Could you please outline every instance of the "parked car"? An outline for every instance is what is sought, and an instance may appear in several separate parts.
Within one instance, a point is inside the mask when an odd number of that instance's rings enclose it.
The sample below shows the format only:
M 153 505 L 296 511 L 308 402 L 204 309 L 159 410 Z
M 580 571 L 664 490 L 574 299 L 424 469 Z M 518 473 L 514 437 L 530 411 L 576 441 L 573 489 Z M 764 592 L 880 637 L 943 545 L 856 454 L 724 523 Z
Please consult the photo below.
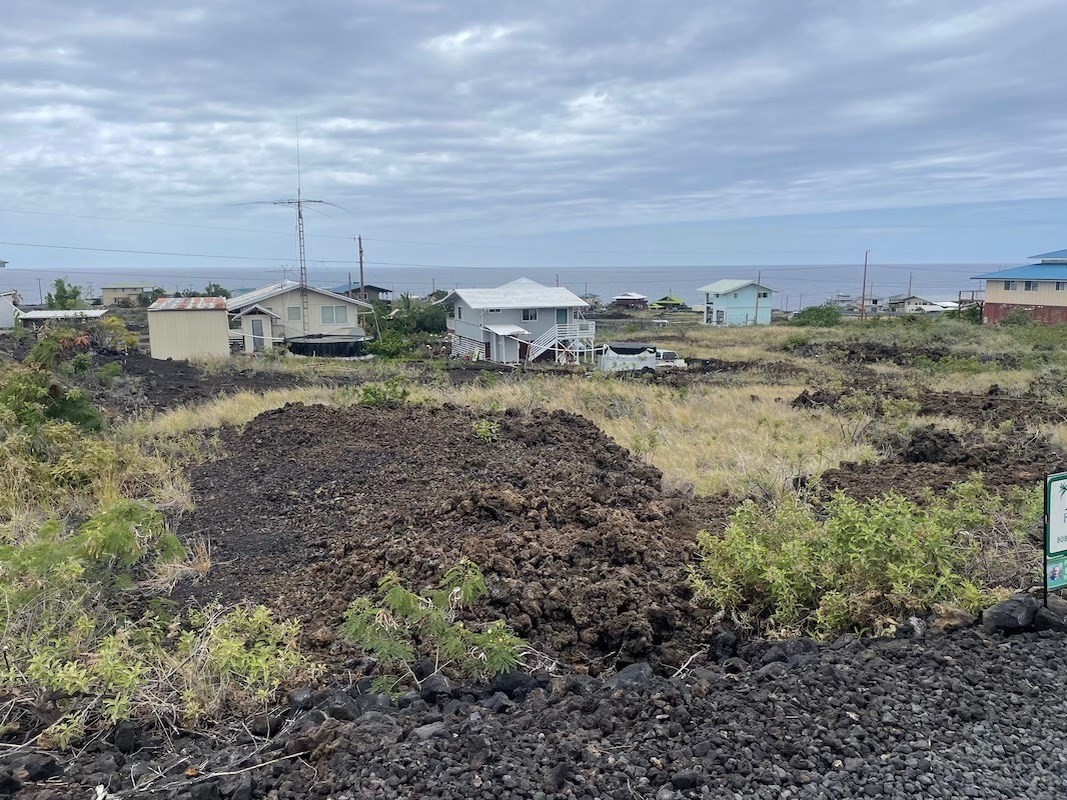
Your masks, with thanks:
M 657 368 L 662 367 L 672 367 L 685 368 L 687 365 L 685 360 L 679 357 L 678 352 L 671 350 L 664 350 L 656 348 L 656 362 Z

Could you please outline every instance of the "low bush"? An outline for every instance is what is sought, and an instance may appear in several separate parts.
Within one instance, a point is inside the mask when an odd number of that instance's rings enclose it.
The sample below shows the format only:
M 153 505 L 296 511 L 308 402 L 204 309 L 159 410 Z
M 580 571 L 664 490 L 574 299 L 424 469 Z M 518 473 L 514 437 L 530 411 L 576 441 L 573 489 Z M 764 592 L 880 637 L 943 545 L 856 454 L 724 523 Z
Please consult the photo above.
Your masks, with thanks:
M 440 588 L 417 594 L 404 587 L 395 573 L 387 574 L 379 583 L 381 605 L 367 597 L 357 598 L 347 609 L 342 629 L 343 636 L 355 646 L 373 655 L 383 672 L 375 681 L 376 691 L 396 692 L 403 683 L 418 686 L 420 682 L 412 668 L 415 661 L 426 656 L 433 660 L 434 672 L 447 672 L 482 681 L 518 666 L 523 642 L 511 632 L 503 621 L 493 622 L 476 629 L 457 619 L 459 611 L 470 607 L 487 593 L 484 577 L 476 565 L 465 559 L 446 572 Z
M 267 608 L 210 608 L 183 619 L 152 611 L 127 619 L 126 609 L 143 605 L 148 596 L 134 589 L 155 585 L 155 577 L 188 556 L 184 547 L 167 529 L 161 513 L 144 504 L 121 500 L 72 530 L 56 519 L 46 524 L 35 535 L 0 547 L 0 686 L 20 699 L 7 710 L 6 733 L 40 734 L 38 745 L 64 749 L 98 728 L 129 717 L 172 725 L 189 725 L 263 707 L 284 684 L 307 672 L 308 665 L 296 646 L 298 627 L 292 622 L 276 621 Z
M 787 323 L 794 326 L 815 327 L 833 327 L 841 324 L 842 318 L 840 311 L 832 306 L 812 306 L 798 311 Z
M 793 493 L 769 509 L 747 500 L 734 513 L 724 535 L 699 534 L 700 562 L 692 574 L 696 591 L 744 627 L 770 635 L 812 634 L 827 637 L 849 630 L 883 633 L 905 614 L 926 612 L 941 601 L 975 611 L 993 601 L 998 586 L 1016 586 L 1028 567 L 1011 558 L 1000 558 L 1000 552 L 1019 552 L 1020 536 L 1016 531 L 1026 503 L 1020 500 L 1007 501 L 987 492 L 979 481 L 957 485 L 942 497 L 929 497 L 922 506 L 893 493 L 863 503 L 838 493 L 822 509 Z
M 375 382 L 366 384 L 360 387 L 356 402 L 362 405 L 376 407 L 393 407 L 401 405 L 408 401 L 411 395 L 410 382 L 405 377 L 397 376 L 382 382 Z

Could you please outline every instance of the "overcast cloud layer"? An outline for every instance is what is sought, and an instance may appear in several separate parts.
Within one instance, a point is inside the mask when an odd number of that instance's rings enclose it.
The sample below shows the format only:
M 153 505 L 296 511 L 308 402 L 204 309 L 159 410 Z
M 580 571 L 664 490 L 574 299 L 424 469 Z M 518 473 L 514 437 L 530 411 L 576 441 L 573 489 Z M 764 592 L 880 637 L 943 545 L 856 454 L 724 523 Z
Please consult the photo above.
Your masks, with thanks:
M 735 253 L 759 252 L 770 223 L 746 238 L 714 224 L 714 241 L 700 238 L 705 221 L 993 202 L 985 221 L 1017 201 L 1061 201 L 1067 193 L 1067 87 L 1062 50 L 1067 30 L 1067 3 L 1057 0 L 831 2 L 767 0 L 668 2 L 399 2 L 216 0 L 199 3 L 8 1 L 0 31 L 0 156 L 6 209 L 282 230 L 290 223 L 277 209 L 227 204 L 286 197 L 295 191 L 296 130 L 299 117 L 304 193 L 348 208 L 315 222 L 318 233 L 525 245 L 551 234 L 561 247 L 632 247 L 635 229 L 648 255 L 729 242 Z M 134 249 L 177 249 L 257 255 L 278 247 L 277 238 L 105 223 L 0 212 L 0 240 Z M 863 228 L 901 225 L 901 211 L 852 217 L 841 241 L 813 243 L 777 261 L 811 261 L 818 246 L 840 250 L 861 245 Z M 0 257 L 42 265 L 115 262 L 118 257 L 2 247 Z M 1017 242 L 1001 237 L 1019 258 L 1041 247 L 1067 246 L 1057 204 L 1043 235 L 1063 231 L 1065 241 Z M 484 262 L 488 256 L 459 250 L 437 258 L 460 263 Z M 395 257 L 426 258 L 426 252 L 394 248 Z M 942 258 L 952 230 L 930 246 Z M 959 260 L 984 260 L 963 246 Z M 495 259 L 522 261 L 519 251 Z

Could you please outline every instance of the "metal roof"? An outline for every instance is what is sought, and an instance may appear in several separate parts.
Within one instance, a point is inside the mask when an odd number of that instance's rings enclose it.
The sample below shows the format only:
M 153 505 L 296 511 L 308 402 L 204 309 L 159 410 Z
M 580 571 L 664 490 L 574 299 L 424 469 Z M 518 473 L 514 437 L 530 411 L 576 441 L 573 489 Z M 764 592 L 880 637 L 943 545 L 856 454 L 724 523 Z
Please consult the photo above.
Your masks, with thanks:
M 568 289 L 561 287 L 548 287 L 526 278 L 521 278 L 496 288 L 456 289 L 437 303 L 442 304 L 454 303 L 457 298 L 473 309 L 579 308 L 588 307 L 588 304 Z
M 37 320 L 60 319 L 81 319 L 85 318 L 94 319 L 99 318 L 108 313 L 109 309 L 105 308 L 101 309 L 84 309 L 62 310 L 40 310 L 21 312 L 20 319 Z
M 1031 259 L 1049 261 L 1067 261 L 1067 249 L 1055 251 L 1036 255 L 1028 256 Z
M 1060 281 L 1067 280 L 1067 262 L 1061 263 L 1043 263 L 1020 266 L 978 275 L 971 277 L 977 280 L 1055 280 Z
M 149 306 L 148 311 L 227 311 L 226 299 L 221 297 L 175 297 L 173 298 L 158 298 Z
M 617 296 L 612 299 L 617 300 L 622 299 L 641 300 L 648 300 L 647 296 L 645 296 L 635 292 L 628 292 Z
M 530 335 L 530 332 L 520 326 L 512 324 L 488 324 L 483 327 L 496 334 L 506 336 L 512 336 L 520 334 Z
M 742 279 L 722 279 L 697 289 L 698 292 L 709 294 L 721 294 L 734 292 L 749 285 L 757 285 L 757 281 Z M 758 284 L 760 288 L 773 292 L 776 291 L 765 285 Z
M 244 308 L 233 316 L 234 320 L 240 319 L 250 315 L 265 315 L 280 320 L 281 316 L 265 307 L 258 304 L 254 304 Z
M 259 288 L 250 292 L 230 298 L 227 302 L 227 308 L 231 311 L 239 311 L 248 306 L 257 304 L 279 295 L 301 288 L 299 282 L 291 280 L 285 280 Z M 323 289 L 308 286 L 307 291 L 326 296 L 347 303 L 367 308 L 373 307 L 368 303 Z

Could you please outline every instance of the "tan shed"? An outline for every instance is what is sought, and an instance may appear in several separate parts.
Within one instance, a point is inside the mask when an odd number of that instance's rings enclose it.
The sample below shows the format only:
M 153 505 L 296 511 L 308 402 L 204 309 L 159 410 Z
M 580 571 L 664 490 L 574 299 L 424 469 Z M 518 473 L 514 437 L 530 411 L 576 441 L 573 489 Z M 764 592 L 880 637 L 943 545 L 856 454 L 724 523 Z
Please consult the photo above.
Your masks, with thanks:
M 230 352 L 229 339 L 229 320 L 225 298 L 203 297 L 186 298 L 159 298 L 148 309 L 148 324 L 151 357 L 157 359 L 172 359 L 187 360 L 191 358 L 210 356 L 228 356 Z

